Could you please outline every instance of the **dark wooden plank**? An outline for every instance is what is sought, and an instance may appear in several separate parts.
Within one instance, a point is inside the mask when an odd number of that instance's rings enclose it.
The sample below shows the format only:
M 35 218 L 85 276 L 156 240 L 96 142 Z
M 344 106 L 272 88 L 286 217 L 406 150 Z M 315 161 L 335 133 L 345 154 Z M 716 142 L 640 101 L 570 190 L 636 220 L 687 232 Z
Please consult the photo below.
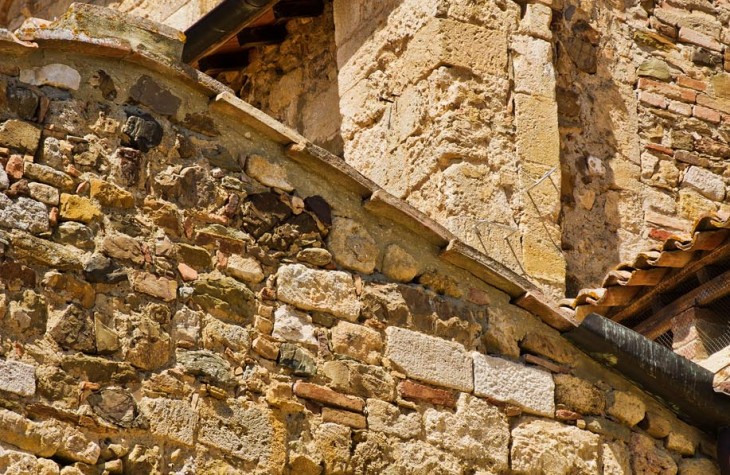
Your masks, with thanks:
M 286 37 L 287 32 L 285 24 L 278 24 L 276 25 L 263 26 L 254 28 L 247 28 L 238 33 L 237 40 L 240 47 L 245 48 L 274 44 L 282 42 Z
M 694 262 L 679 270 L 675 274 L 668 277 L 663 280 L 629 305 L 614 313 L 610 313 L 606 316 L 612 320 L 618 322 L 628 319 L 645 311 L 651 307 L 654 296 L 668 291 L 685 280 L 691 277 L 702 268 L 710 265 L 724 258 L 730 256 L 730 242 L 725 244 Z
M 283 20 L 301 17 L 316 17 L 321 15 L 324 11 L 324 0 L 283 0 L 275 5 L 274 6 L 273 11 L 277 20 Z
M 694 306 L 702 307 L 730 294 L 730 271 L 726 271 L 675 300 L 661 309 L 650 317 L 636 325 L 633 330 L 651 339 L 656 338 L 670 329 L 672 324 L 671 318 L 685 311 Z

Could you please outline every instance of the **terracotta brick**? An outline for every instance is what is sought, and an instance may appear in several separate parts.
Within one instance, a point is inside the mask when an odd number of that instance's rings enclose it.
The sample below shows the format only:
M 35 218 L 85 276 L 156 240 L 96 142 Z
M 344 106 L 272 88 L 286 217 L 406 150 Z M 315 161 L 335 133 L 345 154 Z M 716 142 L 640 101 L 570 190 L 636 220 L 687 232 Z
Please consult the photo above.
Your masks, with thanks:
M 696 99 L 696 103 L 700 105 L 726 113 L 730 114 L 730 101 L 720 100 L 711 97 L 704 94 L 699 94 Z
M 702 137 L 702 138 L 695 140 L 694 147 L 696 151 L 709 155 L 725 158 L 730 158 L 730 147 L 726 144 L 716 141 L 706 137 Z
M 678 32 L 676 27 L 670 25 L 662 22 L 655 17 L 652 16 L 650 20 L 650 26 L 654 29 L 660 34 L 675 41 Z
M 674 152 L 672 148 L 664 146 L 660 144 L 652 143 L 648 143 L 645 145 L 645 149 L 651 151 L 670 156 L 673 156 Z
M 692 105 L 684 103 L 677 101 L 670 101 L 668 106 L 668 110 L 675 113 L 683 116 L 688 117 L 692 115 Z
M 721 52 L 722 50 L 722 44 L 718 41 L 708 36 L 691 29 L 684 27 L 680 28 L 678 37 L 679 41 L 694 44 L 710 50 Z
M 681 86 L 690 88 L 702 92 L 706 91 L 707 87 L 707 83 L 703 81 L 696 79 L 690 77 L 685 75 L 680 75 L 677 79 L 677 84 Z
M 639 91 L 639 96 L 638 94 L 639 101 L 650 106 L 665 109 L 668 105 L 667 101 L 665 97 L 658 94 L 653 93 L 645 91 Z
M 431 404 L 449 407 L 455 407 L 456 403 L 456 396 L 454 392 L 446 390 L 434 388 L 408 380 L 404 380 L 399 383 L 398 390 L 400 397 L 404 399 L 412 399 L 425 401 Z
M 706 121 L 714 123 L 719 123 L 721 119 L 721 115 L 718 111 L 699 105 L 695 105 L 693 108 L 693 116 Z
M 366 429 L 367 425 L 366 418 L 362 414 L 325 407 L 322 410 L 322 418 L 323 422 L 330 422 L 348 426 L 355 429 Z
M 314 400 L 321 403 L 359 412 L 363 411 L 365 405 L 364 401 L 360 398 L 339 393 L 329 388 L 306 382 L 298 381 L 294 386 L 294 394 L 302 398 Z
M 645 78 L 639 78 L 638 85 L 639 89 L 663 95 L 668 98 L 685 102 L 695 102 L 697 95 L 697 91 L 690 89 L 677 86 L 678 85 L 667 84 L 657 81 Z
M 651 228 L 648 234 L 649 238 L 659 241 L 665 241 L 674 235 L 675 233 L 666 230 L 655 228 Z
M 696 154 L 683 150 L 676 150 L 674 157 L 675 159 L 682 162 L 707 168 L 710 165 L 709 160 Z

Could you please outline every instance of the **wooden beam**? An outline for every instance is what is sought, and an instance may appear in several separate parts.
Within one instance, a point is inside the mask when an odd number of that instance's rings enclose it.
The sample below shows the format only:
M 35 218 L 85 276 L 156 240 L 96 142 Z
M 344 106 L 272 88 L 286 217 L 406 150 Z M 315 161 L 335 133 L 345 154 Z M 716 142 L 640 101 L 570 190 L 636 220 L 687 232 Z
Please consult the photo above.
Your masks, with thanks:
M 672 318 L 694 306 L 700 307 L 708 305 L 717 300 L 730 294 L 730 271 L 726 271 L 704 284 L 703 284 L 680 297 L 634 327 L 633 330 L 651 339 L 656 338 L 670 329 L 672 324 Z
M 245 68 L 249 63 L 247 50 L 229 53 L 212 54 L 199 60 L 199 68 L 200 70 L 209 74 L 225 71 L 238 70 Z
M 284 41 L 287 33 L 285 24 L 279 24 L 252 28 L 246 28 L 237 34 L 237 39 L 239 46 L 246 48 L 274 44 Z
M 324 11 L 324 0 L 283 0 L 275 5 L 274 6 L 274 14 L 277 20 L 283 20 L 300 17 L 316 17 L 321 15 Z
M 616 313 L 612 313 L 606 316 L 612 320 L 618 322 L 628 319 L 645 311 L 651 307 L 654 296 L 668 291 L 685 280 L 691 277 L 702 268 L 710 265 L 724 258 L 730 256 L 730 241 L 705 256 L 689 264 L 650 289 L 642 296 Z

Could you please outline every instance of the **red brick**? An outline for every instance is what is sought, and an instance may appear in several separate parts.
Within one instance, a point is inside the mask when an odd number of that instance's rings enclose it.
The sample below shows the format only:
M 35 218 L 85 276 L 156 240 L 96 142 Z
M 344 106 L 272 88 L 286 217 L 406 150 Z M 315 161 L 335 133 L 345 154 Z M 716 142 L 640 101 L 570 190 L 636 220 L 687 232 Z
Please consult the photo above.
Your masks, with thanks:
M 699 119 L 714 123 L 719 123 L 721 119 L 721 115 L 718 111 L 699 105 L 695 105 L 693 108 L 693 115 Z
M 648 143 L 645 145 L 645 149 L 662 154 L 672 157 L 674 152 L 672 148 L 664 146 L 660 144 L 652 143 Z
M 314 400 L 323 404 L 330 405 L 358 412 L 362 412 L 364 408 L 364 401 L 360 398 L 339 393 L 329 388 L 309 383 L 298 381 L 294 386 L 294 394 L 302 398 Z
M 456 403 L 456 395 L 451 391 L 434 388 L 408 380 L 402 380 L 398 386 L 398 391 L 401 398 L 408 399 L 422 400 L 435 405 L 450 407 L 455 407 Z
M 668 106 L 668 110 L 675 113 L 683 116 L 688 117 L 692 115 L 692 105 L 684 103 L 677 101 L 670 101 Z
M 5 169 L 6 172 L 9 177 L 14 180 L 19 180 L 22 178 L 24 171 L 24 161 L 22 156 L 18 155 L 12 155 L 8 160 Z
M 718 41 L 708 36 L 691 29 L 684 27 L 680 29 L 678 37 L 679 41 L 693 44 L 712 50 L 720 52 L 722 51 L 722 44 Z
M 668 84 L 645 78 L 639 78 L 638 85 L 639 89 L 645 90 L 663 95 L 669 98 L 685 102 L 695 102 L 697 95 L 697 91 L 691 89 L 680 87 L 676 85 Z
M 719 100 L 711 97 L 704 94 L 699 94 L 696 99 L 696 103 L 700 105 L 726 113 L 730 114 L 730 102 L 723 100 Z
M 659 241 L 664 242 L 675 234 L 669 231 L 655 228 L 651 228 L 649 232 L 649 238 Z
M 690 88 L 699 91 L 704 92 L 707 88 L 707 83 L 700 80 L 695 79 L 685 75 L 680 75 L 677 80 L 678 85 Z
M 555 413 L 555 418 L 559 420 L 566 421 L 575 421 L 584 417 L 577 412 L 571 411 L 567 409 L 557 409 Z
M 665 109 L 668 105 L 667 101 L 665 97 L 658 94 L 653 93 L 645 91 L 639 91 L 639 96 L 638 94 L 639 101 L 650 106 Z
M 367 426 L 366 418 L 362 414 L 325 407 L 322 410 L 322 418 L 323 422 L 330 422 L 348 426 L 355 429 L 365 429 Z
M 655 17 L 652 16 L 650 20 L 650 26 L 660 34 L 675 41 L 678 32 L 676 27 L 667 24 L 662 22 Z

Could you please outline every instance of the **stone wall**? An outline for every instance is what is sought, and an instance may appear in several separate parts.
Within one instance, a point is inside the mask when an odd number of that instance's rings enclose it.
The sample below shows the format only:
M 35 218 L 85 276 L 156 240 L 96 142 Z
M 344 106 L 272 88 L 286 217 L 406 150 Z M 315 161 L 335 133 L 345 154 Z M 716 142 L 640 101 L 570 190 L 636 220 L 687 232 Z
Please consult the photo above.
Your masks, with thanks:
M 187 473 L 445 473 L 717 473 L 713 439 L 677 419 L 669 410 L 618 375 L 585 356 L 530 311 L 510 302 L 522 293 L 517 275 L 491 272 L 467 258 L 450 236 L 333 157 L 233 96 L 225 87 L 176 62 L 180 49 L 173 32 L 126 18 L 123 33 L 112 29 L 124 18 L 106 10 L 79 8 L 63 24 L 22 33 L 37 49 L 5 35 L 0 42 L 0 329 L 0 472 L 12 474 Z M 542 315 L 545 307 L 529 306 Z

